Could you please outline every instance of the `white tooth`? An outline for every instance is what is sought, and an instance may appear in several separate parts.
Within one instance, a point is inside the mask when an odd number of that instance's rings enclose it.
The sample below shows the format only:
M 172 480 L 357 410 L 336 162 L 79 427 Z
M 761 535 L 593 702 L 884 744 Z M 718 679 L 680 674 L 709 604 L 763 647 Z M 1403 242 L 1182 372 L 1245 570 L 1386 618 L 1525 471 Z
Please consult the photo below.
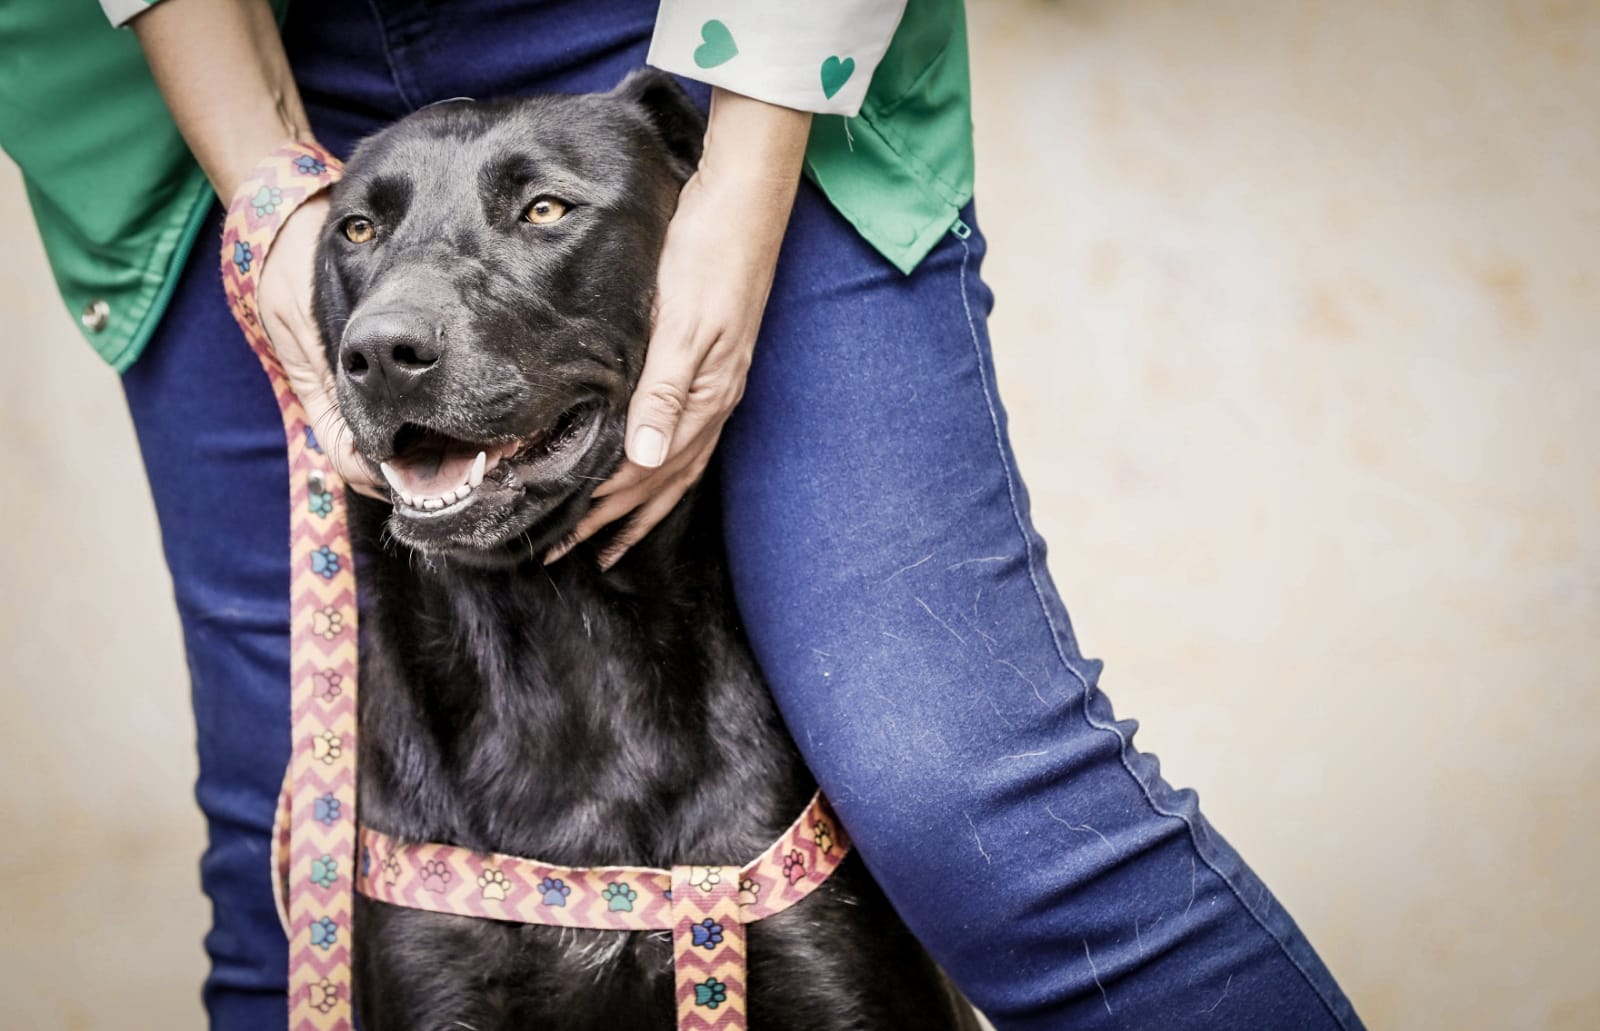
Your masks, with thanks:
M 441 496 L 446 505 L 453 505 L 463 494 L 463 488 L 458 488 Z
M 403 491 L 403 485 L 398 473 L 386 462 L 380 464 L 380 470 L 389 484 L 395 491 L 399 492 Z
M 474 461 L 468 476 L 467 483 L 469 490 L 475 488 L 481 484 L 486 468 L 486 455 L 485 451 L 480 451 Z
M 402 493 L 401 498 L 407 506 L 415 508 L 419 507 L 417 499 L 412 495 L 408 493 Z
M 445 503 L 442 498 L 434 497 L 423 500 L 422 507 L 426 510 L 437 510 L 443 508 Z

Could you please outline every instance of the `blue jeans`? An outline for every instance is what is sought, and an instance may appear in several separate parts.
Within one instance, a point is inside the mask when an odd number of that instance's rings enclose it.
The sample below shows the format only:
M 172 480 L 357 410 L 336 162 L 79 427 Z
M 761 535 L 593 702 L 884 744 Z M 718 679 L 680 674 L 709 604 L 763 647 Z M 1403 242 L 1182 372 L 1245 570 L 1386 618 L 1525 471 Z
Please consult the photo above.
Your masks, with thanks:
M 801 187 L 746 393 L 721 446 L 727 538 L 738 603 L 758 656 L 796 740 L 897 909 L 964 990 L 1002 1029 L 1119 1028 L 1359 1028 L 1349 1003 L 1281 905 L 1199 812 L 1193 793 L 1169 788 L 1096 685 L 1099 663 L 1083 657 L 1050 577 L 1009 443 L 985 325 L 992 297 L 979 276 L 985 247 L 971 212 L 910 277 L 875 254 L 811 187 Z M 216 270 L 216 219 L 189 261 L 160 331 L 124 381 L 159 514 L 187 644 L 201 765 L 197 795 L 210 827 L 201 880 L 215 907 L 205 999 L 215 1028 L 276 1029 L 285 1026 L 285 949 L 269 890 L 268 833 L 288 746 L 287 508 L 283 430 L 265 379 L 226 311 Z M 439 19 L 424 2 L 338 0 L 295 7 L 284 34 L 318 137 L 342 154 L 361 136 L 433 99 L 608 88 L 642 61 L 655 7 L 646 0 L 606 5 L 478 0 Z

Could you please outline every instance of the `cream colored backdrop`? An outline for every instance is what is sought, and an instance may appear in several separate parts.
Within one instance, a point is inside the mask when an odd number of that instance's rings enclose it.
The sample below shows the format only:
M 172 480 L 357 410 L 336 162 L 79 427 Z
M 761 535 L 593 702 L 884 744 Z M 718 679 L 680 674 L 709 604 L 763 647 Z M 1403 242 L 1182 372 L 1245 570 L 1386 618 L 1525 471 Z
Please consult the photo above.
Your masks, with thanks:
M 1600 1028 L 1597 729 L 1600 718 L 1600 3 L 1136 3 L 973 0 L 981 218 L 993 250 L 984 272 L 1000 297 L 992 326 L 1014 434 L 1057 576 L 1088 652 L 1109 660 L 1104 685 L 1175 783 L 1198 787 L 1209 814 L 1290 906 L 1374 1028 Z M 2 708 L 0 712 L 0 1026 L 13 1029 L 197 1027 L 205 911 L 194 870 L 203 830 L 191 804 L 192 742 L 181 648 L 140 463 L 114 378 L 77 339 L 51 288 L 13 169 L 0 171 L 0 438 Z

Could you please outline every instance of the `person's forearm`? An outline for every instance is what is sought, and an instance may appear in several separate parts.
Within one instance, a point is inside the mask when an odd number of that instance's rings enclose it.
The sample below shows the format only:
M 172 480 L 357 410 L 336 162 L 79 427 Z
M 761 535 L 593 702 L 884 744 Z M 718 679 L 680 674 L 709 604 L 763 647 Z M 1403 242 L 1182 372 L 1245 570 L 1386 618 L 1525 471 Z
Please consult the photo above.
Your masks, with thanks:
M 286 141 L 311 138 L 309 125 L 285 55 L 272 9 L 266 0 L 164 0 L 131 22 L 159 88 L 183 136 L 221 199 L 226 201 L 262 157 Z
M 701 168 L 708 168 L 716 174 L 768 181 L 793 188 L 799 178 L 812 118 L 810 113 L 777 106 L 717 87 L 713 89 Z
M 737 230 L 732 238 L 759 265 L 763 299 L 790 214 L 802 168 L 812 115 L 807 112 L 792 110 L 715 87 L 696 181 L 719 198 L 718 205 L 734 216 Z

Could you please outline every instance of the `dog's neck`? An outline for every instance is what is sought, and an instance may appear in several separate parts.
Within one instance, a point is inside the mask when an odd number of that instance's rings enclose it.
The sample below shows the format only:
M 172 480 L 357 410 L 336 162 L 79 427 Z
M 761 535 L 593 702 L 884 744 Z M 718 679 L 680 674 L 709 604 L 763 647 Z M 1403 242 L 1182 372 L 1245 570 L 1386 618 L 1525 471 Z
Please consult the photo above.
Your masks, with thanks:
M 609 572 L 600 572 L 593 549 L 583 548 L 549 567 L 533 561 L 507 569 L 480 569 L 365 546 L 361 574 L 368 639 L 361 674 L 362 821 L 401 838 L 447 842 L 572 864 L 667 865 L 716 857 L 738 861 L 758 853 L 800 808 L 811 787 L 739 632 L 723 565 L 713 498 L 699 503 L 691 496 Z

